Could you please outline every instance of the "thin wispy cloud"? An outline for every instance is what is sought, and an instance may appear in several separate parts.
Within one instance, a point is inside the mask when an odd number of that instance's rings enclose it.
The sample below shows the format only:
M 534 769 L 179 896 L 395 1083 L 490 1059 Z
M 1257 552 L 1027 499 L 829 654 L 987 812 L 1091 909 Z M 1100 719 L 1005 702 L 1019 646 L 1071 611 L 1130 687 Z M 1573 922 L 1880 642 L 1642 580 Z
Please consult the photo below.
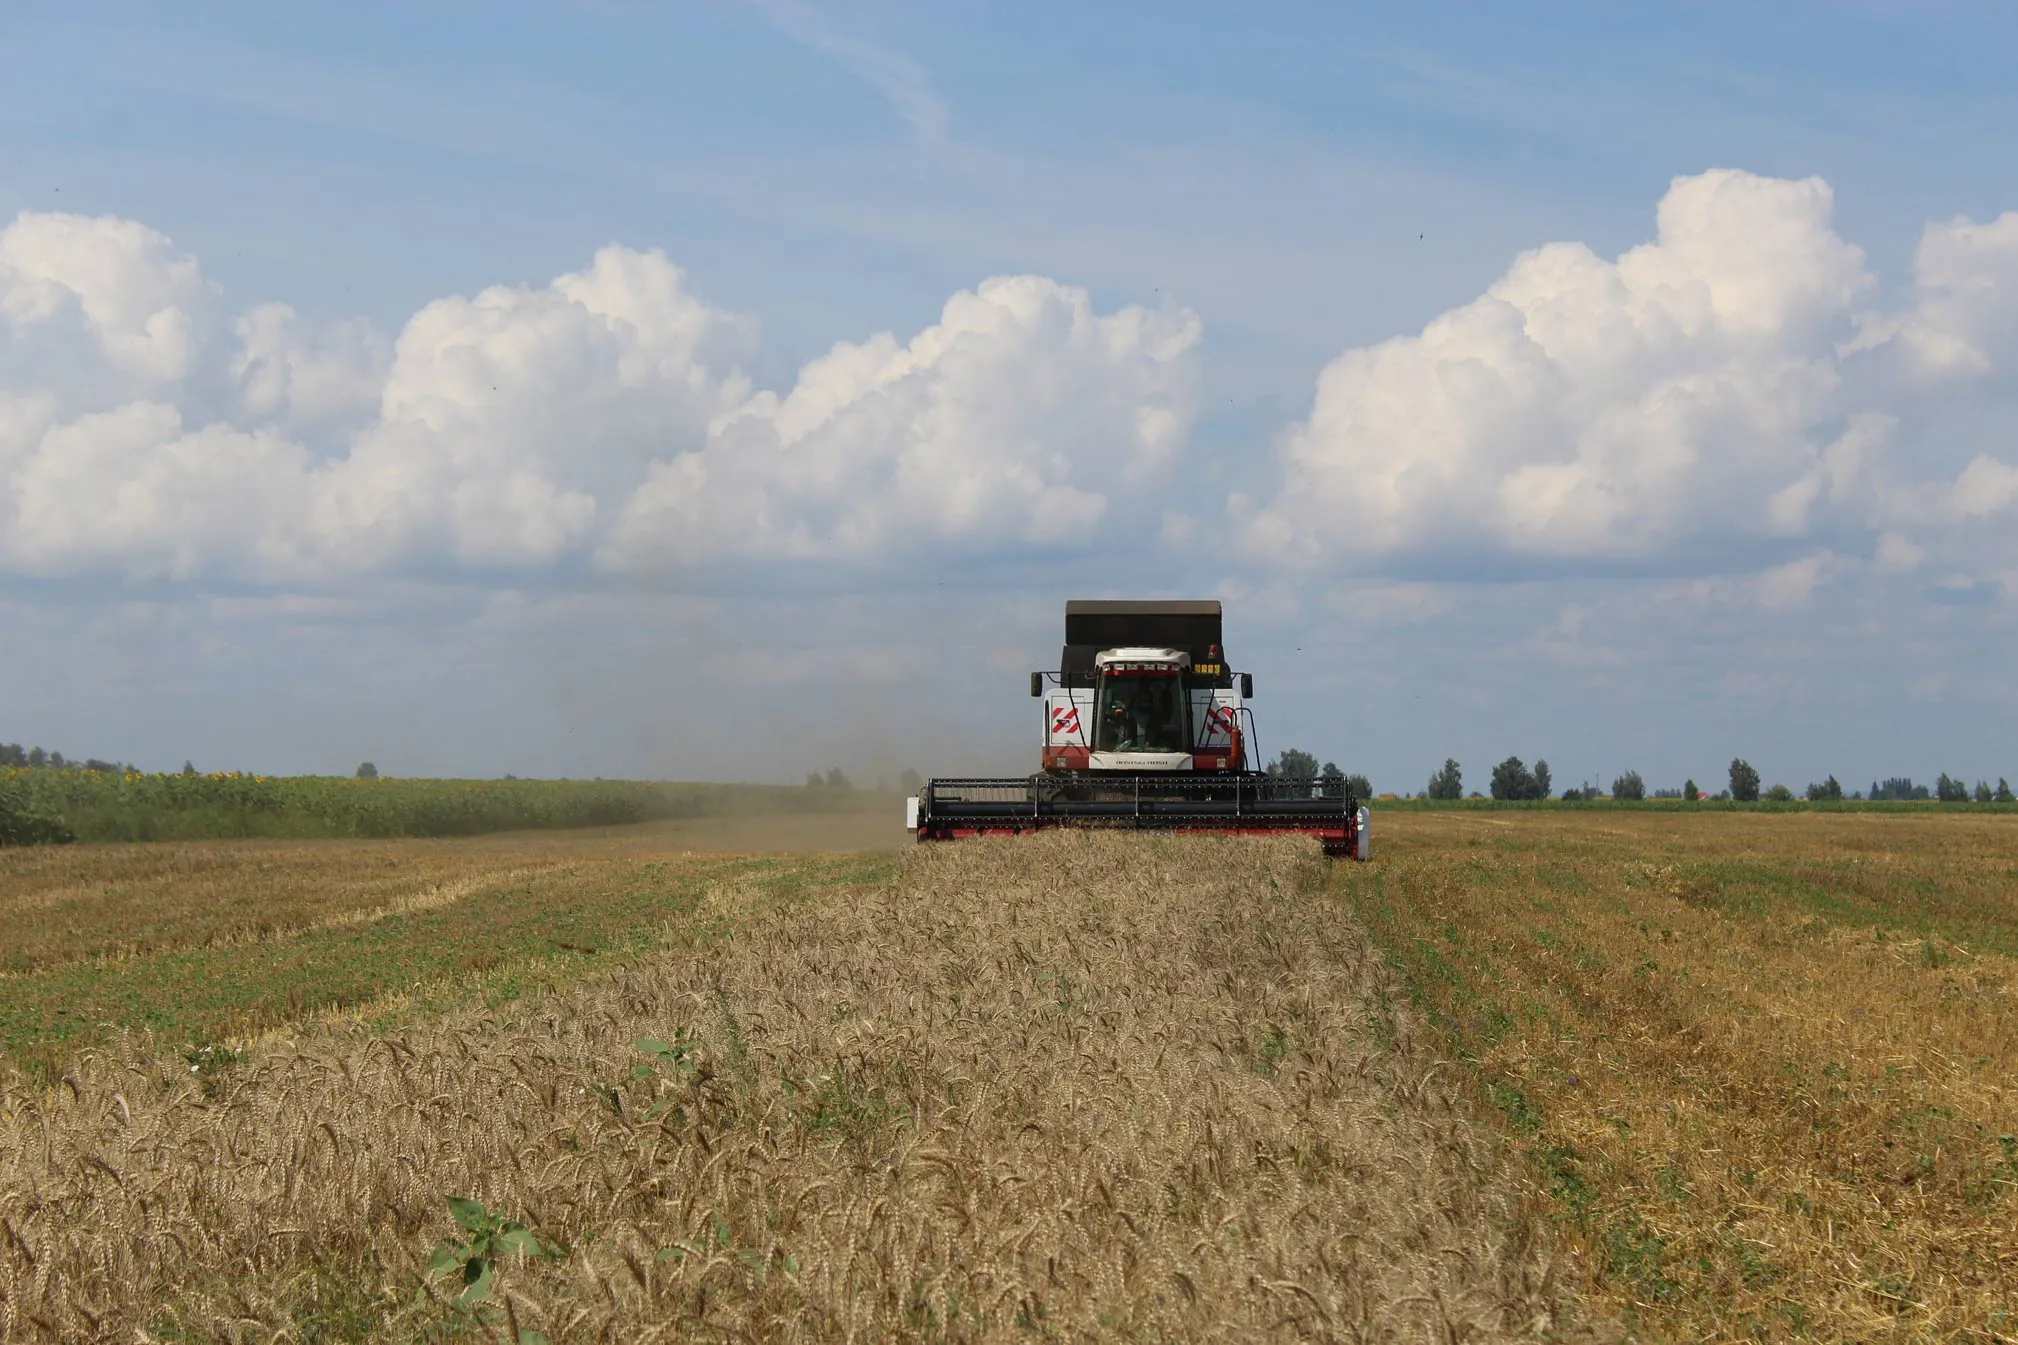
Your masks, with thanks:
M 870 85 L 892 105 L 922 144 L 937 145 L 947 138 L 950 110 L 934 88 L 929 73 L 901 53 L 837 30 L 824 14 L 797 0 L 749 0 L 756 11 L 772 28 L 834 61 Z

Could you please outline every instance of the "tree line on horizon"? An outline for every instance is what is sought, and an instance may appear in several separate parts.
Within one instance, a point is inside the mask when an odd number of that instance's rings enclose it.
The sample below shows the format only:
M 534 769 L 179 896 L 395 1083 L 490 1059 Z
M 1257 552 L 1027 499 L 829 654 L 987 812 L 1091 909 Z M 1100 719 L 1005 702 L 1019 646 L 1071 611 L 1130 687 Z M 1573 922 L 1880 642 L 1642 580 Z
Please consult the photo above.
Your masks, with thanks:
M 1343 786 L 1353 797 L 1362 801 L 1373 797 L 1372 785 L 1366 775 L 1356 772 L 1346 772 L 1333 762 L 1325 761 L 1321 766 L 1316 755 L 1294 748 L 1287 748 L 1265 767 L 1265 774 L 1272 779 L 1317 779 L 1329 786 Z
M 1660 799 L 1792 802 L 1798 797 L 1810 801 L 1933 801 L 1945 803 L 2018 803 L 2008 780 L 2001 776 L 1994 786 L 1982 779 L 1972 786 L 1962 777 L 1940 773 L 1932 787 L 1903 776 L 1872 782 L 1868 791 L 1847 792 L 1833 774 L 1820 783 L 1810 783 L 1800 796 L 1779 782 L 1764 788 L 1758 771 L 1739 757 L 1729 764 L 1727 788 L 1711 795 L 1689 778 L 1681 788 L 1648 791 L 1638 771 L 1629 770 L 1614 779 L 1609 793 L 1587 781 L 1561 792 L 1561 801 L 1572 802 L 1609 797 L 1621 801 Z M 1555 797 L 1551 770 L 1545 759 L 1537 758 L 1531 769 L 1518 756 L 1511 756 L 1492 768 L 1489 798 L 1508 801 L 1545 800 Z M 1270 778 L 1312 778 L 1347 786 L 1356 799 L 1375 798 L 1370 780 L 1364 773 L 1348 772 L 1301 749 L 1286 748 L 1264 768 Z M 135 766 L 90 758 L 81 761 L 38 747 L 0 742 L 0 768 L 72 770 L 119 774 L 138 774 Z M 1445 801 L 1466 799 L 1460 762 L 1448 757 L 1416 798 Z M 852 790 L 854 784 L 839 767 L 810 774 L 804 783 L 808 789 Z M 915 769 L 903 770 L 899 789 L 917 794 L 925 781 Z M 380 772 L 367 761 L 356 769 L 357 779 L 374 779 Z M 196 775 L 195 765 L 185 761 L 181 774 Z
M 15 743 L 0 743 L 0 769 L 69 770 L 124 775 L 144 774 L 134 764 L 106 761 L 93 757 L 82 760 L 66 758 L 62 752 L 44 749 L 39 746 L 24 747 Z M 365 762 L 358 770 L 358 778 L 376 778 L 376 768 Z M 192 776 L 200 773 L 191 761 L 185 761 L 178 774 Z
M 1941 773 L 1932 789 L 1903 776 L 1872 783 L 1869 791 L 1846 792 L 1834 775 L 1811 785 L 1799 797 L 1783 783 L 1763 788 L 1760 773 L 1742 758 L 1734 758 L 1728 769 L 1728 787 L 1713 795 L 1701 789 L 1691 777 L 1678 789 L 1648 791 L 1640 773 L 1630 769 L 1614 779 L 1609 798 L 1636 802 L 1651 797 L 1695 801 L 1711 799 L 1745 802 L 1792 802 L 1798 797 L 1811 801 L 1890 801 L 1931 800 L 1946 803 L 2018 803 L 2007 779 L 2000 777 L 1993 788 L 1985 779 L 1970 787 L 1963 778 Z M 1531 771 L 1519 757 L 1510 757 L 1493 768 L 1489 796 L 1497 800 L 1541 800 L 1551 798 L 1551 772 L 1546 761 L 1538 758 Z M 1433 800 L 1459 800 L 1466 797 L 1460 763 L 1448 757 L 1418 797 Z M 1608 797 L 1600 787 L 1587 782 L 1564 791 L 1560 799 L 1569 802 Z
M 1613 780 L 1609 794 L 1598 784 L 1584 782 L 1555 794 L 1551 769 L 1545 759 L 1536 759 L 1531 769 L 1516 755 L 1496 764 L 1489 779 L 1490 798 L 1505 801 L 1538 801 L 1558 798 L 1566 803 L 1608 798 L 1620 801 L 1642 801 L 1646 799 L 1725 800 L 1742 802 L 1841 801 L 1936 800 L 1943 802 L 2018 803 L 2007 779 L 1999 778 L 1994 786 L 1979 780 L 1972 789 L 1960 778 L 1942 773 L 1932 789 L 1903 776 L 1872 783 L 1869 791 L 1847 792 L 1832 774 L 1822 783 L 1811 783 L 1800 796 L 1781 783 L 1765 788 L 1758 771 L 1742 758 L 1731 761 L 1726 788 L 1713 794 L 1702 789 L 1691 778 L 1680 788 L 1648 790 L 1639 771 L 1627 770 Z M 1366 801 L 1377 797 L 1367 774 L 1347 771 L 1302 749 L 1286 748 L 1264 768 L 1269 778 L 1318 779 L 1332 785 L 1343 783 L 1356 799 Z M 1415 798 L 1446 801 L 1466 799 L 1462 768 L 1458 760 L 1448 757 Z M 807 776 L 807 788 L 848 787 L 846 777 L 836 768 L 823 777 L 817 772 Z M 917 793 L 924 781 L 914 771 L 906 770 L 902 786 L 907 793 Z M 1487 797 L 1474 791 L 1468 797 Z
M 111 773 L 134 773 L 133 765 L 90 758 L 80 761 L 67 759 L 60 751 L 47 751 L 39 746 L 24 747 L 15 743 L 0 743 L 0 768 L 35 769 L 69 769 Z

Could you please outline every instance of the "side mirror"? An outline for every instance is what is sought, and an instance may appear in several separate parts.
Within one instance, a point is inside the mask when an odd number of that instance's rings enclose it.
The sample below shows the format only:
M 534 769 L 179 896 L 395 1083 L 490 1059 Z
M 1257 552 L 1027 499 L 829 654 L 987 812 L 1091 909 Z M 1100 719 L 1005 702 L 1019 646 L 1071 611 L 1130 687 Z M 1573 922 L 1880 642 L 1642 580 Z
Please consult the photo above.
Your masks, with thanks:
M 1241 673 L 1240 677 L 1241 695 L 1243 700 L 1250 699 L 1254 696 L 1252 676 L 1250 673 Z
M 1030 694 L 1033 698 L 1040 697 L 1043 693 L 1042 687 L 1043 681 L 1043 676 L 1042 672 L 1033 671 L 1030 676 Z

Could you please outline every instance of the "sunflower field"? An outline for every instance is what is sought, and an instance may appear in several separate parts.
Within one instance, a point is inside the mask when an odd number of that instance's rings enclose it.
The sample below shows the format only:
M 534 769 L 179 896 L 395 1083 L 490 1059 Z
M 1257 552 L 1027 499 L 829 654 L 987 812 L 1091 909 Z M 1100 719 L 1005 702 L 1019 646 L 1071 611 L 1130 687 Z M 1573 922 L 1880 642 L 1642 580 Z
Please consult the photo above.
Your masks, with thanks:
M 23 840 L 139 841 L 247 837 L 349 837 L 462 836 L 502 831 L 592 827 L 733 813 L 843 809 L 859 803 L 851 791 L 809 791 L 793 787 L 594 780 L 478 780 L 273 776 L 237 772 L 156 774 L 65 769 L 0 768 L 0 817 L 11 817 Z

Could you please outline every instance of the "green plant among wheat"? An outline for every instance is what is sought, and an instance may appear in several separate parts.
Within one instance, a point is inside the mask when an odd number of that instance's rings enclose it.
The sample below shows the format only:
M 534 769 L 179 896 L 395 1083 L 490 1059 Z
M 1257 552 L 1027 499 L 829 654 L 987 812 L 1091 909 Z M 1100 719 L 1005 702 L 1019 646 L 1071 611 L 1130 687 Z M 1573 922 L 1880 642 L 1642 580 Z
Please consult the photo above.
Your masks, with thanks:
M 631 1119 L 650 1121 L 659 1119 L 675 1105 L 676 1099 L 661 1094 L 661 1085 L 696 1077 L 699 1067 L 696 1043 L 688 1030 L 682 1028 L 671 1043 L 656 1037 L 639 1037 L 632 1045 L 649 1059 L 633 1065 L 624 1078 L 614 1085 L 592 1080 L 590 1087 L 612 1113 L 620 1119 L 626 1119 L 626 1093 L 631 1097 Z
M 472 1309 L 490 1300 L 498 1261 L 504 1257 L 556 1258 L 563 1254 L 557 1245 L 537 1237 L 524 1223 L 494 1213 L 477 1200 L 459 1197 L 447 1197 L 448 1210 L 467 1236 L 449 1240 L 436 1248 L 425 1265 L 429 1280 L 445 1280 L 456 1289 L 452 1300 L 457 1306 Z

